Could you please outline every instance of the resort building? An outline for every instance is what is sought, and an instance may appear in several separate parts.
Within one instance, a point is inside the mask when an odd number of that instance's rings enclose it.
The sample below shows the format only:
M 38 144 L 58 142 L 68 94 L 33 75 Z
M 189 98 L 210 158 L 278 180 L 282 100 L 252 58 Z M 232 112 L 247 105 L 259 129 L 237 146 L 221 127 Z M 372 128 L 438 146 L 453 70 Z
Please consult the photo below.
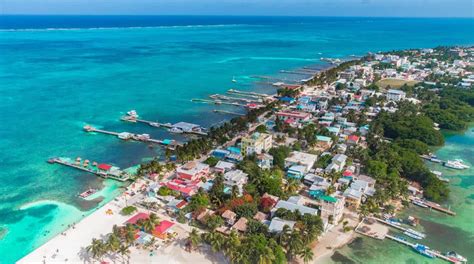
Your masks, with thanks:
M 207 177 L 209 173 L 209 165 L 203 163 L 192 161 L 191 161 L 177 168 L 177 177 L 180 179 L 190 181 L 194 181 L 198 180 L 202 177 Z
M 251 135 L 247 137 L 243 137 L 241 141 L 241 153 L 243 156 L 255 154 L 260 154 L 264 152 L 267 152 L 272 146 L 273 141 L 272 139 L 272 135 L 264 133 L 263 133 L 256 132 Z
M 386 94 L 387 100 L 392 101 L 400 101 L 404 99 L 405 99 L 406 95 L 407 94 L 403 91 L 394 89 L 389 89 Z

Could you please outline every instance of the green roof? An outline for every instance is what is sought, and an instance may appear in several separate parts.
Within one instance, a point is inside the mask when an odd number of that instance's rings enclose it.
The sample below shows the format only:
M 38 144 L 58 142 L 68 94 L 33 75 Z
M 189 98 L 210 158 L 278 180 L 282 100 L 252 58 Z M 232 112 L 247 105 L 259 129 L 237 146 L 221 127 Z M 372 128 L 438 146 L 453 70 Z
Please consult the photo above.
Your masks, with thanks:
M 328 202 L 335 203 L 337 202 L 337 198 L 330 196 L 325 195 L 321 195 L 320 197 L 319 195 L 319 199 L 323 200 Z
M 316 136 L 316 137 L 318 141 L 323 141 L 328 142 L 332 141 L 332 138 L 330 137 L 319 135 Z

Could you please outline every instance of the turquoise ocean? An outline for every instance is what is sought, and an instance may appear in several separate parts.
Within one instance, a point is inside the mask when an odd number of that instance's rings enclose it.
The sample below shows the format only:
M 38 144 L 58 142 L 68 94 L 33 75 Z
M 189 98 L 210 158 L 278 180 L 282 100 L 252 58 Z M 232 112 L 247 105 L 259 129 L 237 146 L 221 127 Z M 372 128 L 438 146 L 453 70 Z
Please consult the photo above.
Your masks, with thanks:
M 277 81 L 295 82 L 309 76 L 280 72 L 305 67 L 317 69 L 326 67 L 319 57 L 346 58 L 371 52 L 398 49 L 432 47 L 440 45 L 474 45 L 474 19 L 419 19 L 275 17 L 141 17 L 119 16 L 114 17 L 92 16 L 0 16 L 0 163 L 0 263 L 12 263 L 31 251 L 121 192 L 121 186 L 113 181 L 103 181 L 93 176 L 46 163 L 47 158 L 56 156 L 77 157 L 113 164 L 125 168 L 162 153 L 159 147 L 151 148 L 145 144 L 121 141 L 111 136 L 86 134 L 81 129 L 86 123 L 109 130 L 148 133 L 155 138 L 173 138 L 165 131 L 137 124 L 122 123 L 118 118 L 127 111 L 134 108 L 143 118 L 165 122 L 187 121 L 210 127 L 231 117 L 211 112 L 216 106 L 190 102 L 191 98 L 204 98 L 211 94 L 222 93 L 231 88 L 267 92 L 275 91 L 269 83 Z M 455 249 L 474 259 L 466 249 L 474 246 L 472 217 L 474 213 L 474 172 L 470 170 L 459 174 L 448 172 L 453 190 L 451 205 L 460 214 L 454 218 L 413 209 L 415 214 L 425 215 L 422 225 L 431 232 L 440 232 L 429 241 L 434 248 Z M 428 261 L 390 242 L 378 243 L 363 238 L 342 249 L 329 262 L 378 263 L 387 260 L 391 263 L 423 263 Z M 437 151 L 441 157 L 461 156 L 474 165 L 472 150 L 474 135 L 470 131 L 463 135 L 449 135 L 445 147 Z M 91 187 L 101 188 L 100 192 L 89 200 L 78 200 L 77 194 Z M 228 110 L 243 111 L 236 107 L 220 108 Z

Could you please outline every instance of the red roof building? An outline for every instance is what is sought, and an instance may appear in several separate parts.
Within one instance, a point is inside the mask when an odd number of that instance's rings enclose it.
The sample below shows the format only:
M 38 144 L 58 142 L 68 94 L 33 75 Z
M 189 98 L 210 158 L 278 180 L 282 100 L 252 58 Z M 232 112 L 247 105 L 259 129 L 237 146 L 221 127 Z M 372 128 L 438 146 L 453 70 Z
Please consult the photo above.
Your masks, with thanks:
M 126 223 L 131 224 L 136 224 L 138 221 L 143 219 L 144 220 L 149 218 L 149 215 L 146 213 L 140 212 L 142 213 L 138 213 L 132 217 L 128 220 L 127 219 Z
M 106 171 L 110 170 L 112 167 L 112 165 L 106 164 L 100 164 L 96 167 L 98 167 L 98 169 Z
M 352 144 L 358 144 L 360 137 L 355 135 L 350 135 L 349 137 L 348 135 L 347 142 L 347 143 Z

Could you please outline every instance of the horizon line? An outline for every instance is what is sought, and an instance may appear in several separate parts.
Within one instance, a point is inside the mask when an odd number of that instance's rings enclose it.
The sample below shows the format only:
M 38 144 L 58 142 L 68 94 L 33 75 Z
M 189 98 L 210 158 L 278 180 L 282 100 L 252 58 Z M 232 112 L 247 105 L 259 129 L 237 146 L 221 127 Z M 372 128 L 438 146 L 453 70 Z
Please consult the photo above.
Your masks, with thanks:
M 200 17 L 283 17 L 306 18 L 315 18 L 319 17 L 324 18 L 401 18 L 424 19 L 447 19 L 451 18 L 466 19 L 474 19 L 474 16 L 361 16 L 355 15 L 351 16 L 339 15 L 333 15 L 329 16 L 323 15 L 262 15 L 224 14 L 197 14 L 199 15 L 193 14 L 59 14 L 55 13 L 51 14 L 15 13 L 9 14 L 1 14 L 0 17 L 5 16 L 92 16 L 139 16 L 148 17 L 159 16 L 168 17 L 177 16 Z

